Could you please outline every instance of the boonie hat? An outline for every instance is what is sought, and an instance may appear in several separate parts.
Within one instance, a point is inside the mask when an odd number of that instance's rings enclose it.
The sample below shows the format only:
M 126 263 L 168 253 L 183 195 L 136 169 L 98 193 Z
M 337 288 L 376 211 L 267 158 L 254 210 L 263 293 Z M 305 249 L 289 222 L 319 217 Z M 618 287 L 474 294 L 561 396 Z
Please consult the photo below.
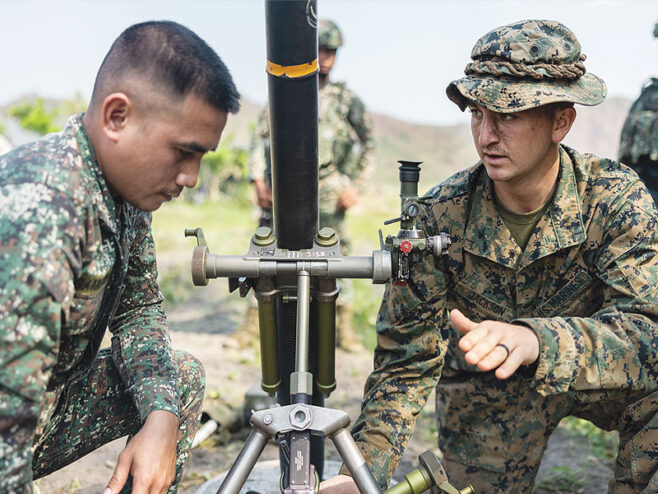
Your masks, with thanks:
M 494 29 L 479 39 L 471 52 L 472 63 L 467 64 L 465 71 L 466 77 L 451 82 L 446 90 L 448 97 L 464 111 L 470 101 L 490 110 L 501 113 L 517 112 L 557 102 L 568 102 L 591 106 L 601 103 L 607 94 L 606 84 L 598 77 L 587 72 L 583 63 L 586 58 L 574 33 L 560 22 L 546 20 L 524 20 Z

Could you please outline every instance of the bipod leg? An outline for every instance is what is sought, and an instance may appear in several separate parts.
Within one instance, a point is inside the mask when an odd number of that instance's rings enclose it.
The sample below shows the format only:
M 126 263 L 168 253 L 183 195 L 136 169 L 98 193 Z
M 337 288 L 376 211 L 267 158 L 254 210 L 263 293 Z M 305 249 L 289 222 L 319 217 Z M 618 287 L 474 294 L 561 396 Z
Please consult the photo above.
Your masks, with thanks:
M 334 443 L 341 457 L 351 474 L 361 494 L 381 494 L 382 491 L 374 478 L 352 436 L 346 428 L 343 428 L 334 434 L 330 436 Z
M 271 436 L 269 436 L 259 430 L 253 429 L 236 460 L 233 464 L 217 492 L 217 494 L 238 494 L 252 470 Z

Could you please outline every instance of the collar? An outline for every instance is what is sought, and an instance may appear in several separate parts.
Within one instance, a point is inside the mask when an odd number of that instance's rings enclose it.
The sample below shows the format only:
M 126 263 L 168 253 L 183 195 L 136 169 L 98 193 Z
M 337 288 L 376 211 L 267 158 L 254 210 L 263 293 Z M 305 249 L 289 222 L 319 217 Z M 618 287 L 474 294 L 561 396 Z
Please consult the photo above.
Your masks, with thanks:
M 511 269 L 520 270 L 532 263 L 557 251 L 583 243 L 587 239 L 580 206 L 581 201 L 574 169 L 576 165 L 564 148 L 560 145 L 560 168 L 557 185 L 552 202 L 540 219 L 528 242 L 526 249 L 522 252 L 509 230 L 505 225 L 495 207 L 493 185 L 482 165 L 483 173 L 480 174 L 473 193 L 470 213 L 464 234 L 464 250 L 473 254 L 490 260 Z
M 90 142 L 89 138 L 82 121 L 83 113 L 71 116 L 67 122 L 65 131 L 70 130 L 76 138 L 82 159 L 85 172 L 85 184 L 92 192 L 91 199 L 97 210 L 100 220 L 116 235 L 119 230 L 118 222 L 121 212 L 121 205 L 117 203 L 110 193 L 108 185 L 103 175 L 94 150 Z

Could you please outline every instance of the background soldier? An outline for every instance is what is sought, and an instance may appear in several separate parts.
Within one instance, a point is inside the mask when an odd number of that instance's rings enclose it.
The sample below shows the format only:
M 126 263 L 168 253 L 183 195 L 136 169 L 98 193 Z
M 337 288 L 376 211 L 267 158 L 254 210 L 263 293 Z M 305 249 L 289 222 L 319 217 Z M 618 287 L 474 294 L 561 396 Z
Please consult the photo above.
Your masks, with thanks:
M 481 161 L 431 189 L 432 203 L 422 208 L 420 226 L 429 236 L 448 231 L 453 241 L 446 258 L 427 258 L 413 266 L 408 287 L 388 284 L 377 322 L 378 340 L 373 371 L 367 382 L 361 412 L 352 432 L 381 486 L 389 482 L 431 390 L 436 386 L 439 440 L 446 472 L 455 485 L 471 483 L 478 493 L 530 493 L 549 436 L 564 416 L 574 415 L 591 421 L 600 428 L 620 431 L 620 444 L 610 488 L 613 493 L 658 492 L 658 323 L 658 211 L 646 187 L 632 170 L 613 161 L 578 152 L 560 144 L 575 120 L 574 104 L 597 105 L 607 93 L 604 81 L 586 72 L 578 40 L 570 30 L 556 21 L 528 20 L 493 29 L 476 42 L 464 77 L 449 84 L 446 94 L 462 109 L 470 109 L 472 136 Z M 323 492 L 357 492 L 340 476 L 323 485 Z
M 198 424 L 204 388 L 204 373 L 201 364 L 188 353 L 172 352 L 157 278 L 150 212 L 196 183 L 202 154 L 217 146 L 229 112 L 237 112 L 240 100 L 228 70 L 214 51 L 191 30 L 172 22 L 148 22 L 129 27 L 113 44 L 98 72 L 88 112 L 70 117 L 63 131 L 19 147 L 0 159 L 0 493 L 31 493 L 31 481 L 56 470 L 112 440 L 131 434 L 104 494 L 117 494 L 123 486 L 138 494 L 175 492 Z M 107 326 L 113 334 L 110 348 L 98 350 Z
M 370 119 L 361 100 L 341 82 L 332 82 L 329 77 L 336 58 L 337 49 L 343 44 L 342 35 L 336 24 L 328 20 L 320 20 L 318 26 L 319 60 L 319 221 L 320 227 L 328 226 L 334 228 L 339 235 L 343 254 L 347 255 L 349 251 L 349 240 L 345 234 L 345 212 L 357 202 L 372 167 L 373 144 Z M 259 226 L 272 226 L 272 201 L 269 140 L 270 136 L 269 115 L 266 107 L 260 117 L 252 137 L 249 162 L 251 180 L 254 186 L 261 211 Z M 351 280 L 339 280 L 340 294 L 337 300 L 337 344 L 348 351 L 362 348 L 353 330 L 353 292 Z M 251 307 L 246 319 L 247 333 L 253 335 L 257 327 L 257 313 L 255 307 Z
M 658 78 L 652 78 L 650 82 L 643 88 L 641 94 L 631 107 L 622 130 L 619 152 L 619 160 L 633 168 L 645 182 L 655 200 L 658 204 Z M 653 33 L 654 37 L 658 38 L 658 24 L 656 22 Z

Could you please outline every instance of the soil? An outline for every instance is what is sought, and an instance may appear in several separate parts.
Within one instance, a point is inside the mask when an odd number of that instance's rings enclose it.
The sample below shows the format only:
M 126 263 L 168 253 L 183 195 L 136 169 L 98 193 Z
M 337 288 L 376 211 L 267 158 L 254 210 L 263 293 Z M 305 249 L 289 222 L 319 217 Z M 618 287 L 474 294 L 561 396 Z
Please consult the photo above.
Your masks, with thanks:
M 211 417 L 220 424 L 216 433 L 191 452 L 179 492 L 183 494 L 194 494 L 203 483 L 227 470 L 238 454 L 249 430 L 238 425 L 242 422 L 245 392 L 260 379 L 260 360 L 257 342 L 235 335 L 244 314 L 246 303 L 235 294 L 228 294 L 223 282 L 217 282 L 204 289 L 198 289 L 186 304 L 168 309 L 173 347 L 193 353 L 205 364 L 207 378 L 206 399 L 204 403 L 205 418 Z M 534 492 L 598 494 L 606 491 L 611 472 L 611 462 L 599 459 L 593 455 L 585 440 L 561 427 L 553 434 L 541 465 Z M 68 493 L 91 494 L 102 493 L 113 472 L 116 460 L 125 443 L 125 438 L 110 443 L 63 469 L 34 482 L 42 494 L 63 494 Z M 372 367 L 372 354 L 366 350 L 354 353 L 337 350 L 336 360 L 337 388 L 327 401 L 326 406 L 345 410 L 353 420 L 357 417 L 364 382 Z M 418 423 L 395 478 L 400 479 L 402 473 L 417 467 L 417 456 L 429 448 L 437 453 L 437 439 L 432 417 L 435 400 L 431 398 Z M 278 457 L 277 447 L 270 443 L 262 454 L 261 460 L 272 460 Z M 328 460 L 340 460 L 334 446 L 327 442 L 327 456 Z

